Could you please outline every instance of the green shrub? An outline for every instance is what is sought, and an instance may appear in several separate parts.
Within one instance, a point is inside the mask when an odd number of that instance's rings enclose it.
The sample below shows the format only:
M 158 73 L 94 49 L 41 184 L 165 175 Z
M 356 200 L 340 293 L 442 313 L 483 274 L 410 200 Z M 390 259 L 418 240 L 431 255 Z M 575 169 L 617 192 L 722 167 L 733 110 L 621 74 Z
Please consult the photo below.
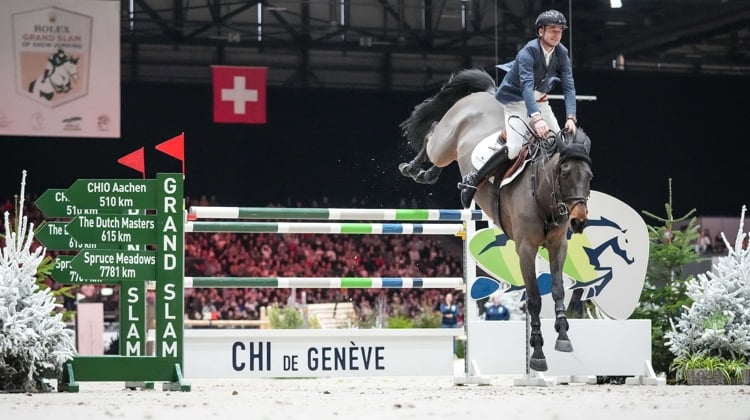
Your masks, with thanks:
M 301 313 L 295 308 L 291 306 L 287 306 L 280 308 L 277 303 L 268 308 L 268 317 L 271 328 L 278 329 L 299 329 L 303 327 L 304 321 Z
M 675 377 L 678 382 L 685 382 L 687 378 L 687 371 L 693 369 L 705 369 L 711 371 L 719 371 L 728 383 L 738 383 L 742 380 L 743 370 L 750 368 L 750 365 L 743 359 L 733 359 L 729 360 L 721 357 L 713 356 L 697 353 L 675 358 L 670 365 L 670 370 L 675 373 Z
M 400 328 L 413 328 L 414 326 L 412 322 L 409 318 L 401 316 L 397 316 L 388 318 L 387 328 L 391 328 L 395 329 Z
M 421 310 L 418 315 L 414 317 L 413 324 L 415 328 L 439 328 L 441 325 L 441 320 L 442 318 L 440 313 L 429 307 L 425 306 Z
M 456 357 L 462 360 L 465 356 L 466 344 L 466 340 L 464 340 L 454 339 L 455 347 L 454 345 Z

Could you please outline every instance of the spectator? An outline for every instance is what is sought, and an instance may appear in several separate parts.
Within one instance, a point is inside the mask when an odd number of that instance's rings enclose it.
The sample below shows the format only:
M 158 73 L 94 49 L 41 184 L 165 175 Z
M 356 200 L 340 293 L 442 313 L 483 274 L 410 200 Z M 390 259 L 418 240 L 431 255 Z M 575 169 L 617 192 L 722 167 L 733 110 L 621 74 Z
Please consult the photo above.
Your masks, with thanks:
M 458 307 L 453 301 L 453 294 L 449 292 L 445 294 L 444 301 L 439 306 L 439 311 L 442 317 L 441 324 L 441 328 L 457 328 L 459 315 Z
M 491 295 L 491 300 L 487 303 L 485 313 L 485 320 L 490 320 L 494 321 L 501 320 L 510 320 L 510 313 L 507 307 L 501 302 L 502 295 L 502 291 L 497 291 Z
M 710 231 L 708 228 L 704 228 L 695 245 L 695 250 L 699 255 L 703 255 L 708 254 L 712 252 L 712 240 L 710 235 Z

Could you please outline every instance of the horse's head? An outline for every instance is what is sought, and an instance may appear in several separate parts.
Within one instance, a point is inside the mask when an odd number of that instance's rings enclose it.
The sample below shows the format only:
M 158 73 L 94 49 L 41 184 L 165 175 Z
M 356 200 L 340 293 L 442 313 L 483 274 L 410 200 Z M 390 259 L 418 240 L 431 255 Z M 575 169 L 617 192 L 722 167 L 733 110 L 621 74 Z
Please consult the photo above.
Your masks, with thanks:
M 593 177 L 591 160 L 589 154 L 591 142 L 589 138 L 582 129 L 578 128 L 575 135 L 571 138 L 565 135 L 558 136 L 556 140 L 558 150 L 560 154 L 558 167 L 559 185 L 562 202 L 565 206 L 569 216 L 570 227 L 574 233 L 581 233 L 586 226 L 588 214 L 587 202 L 590 192 L 590 182 Z

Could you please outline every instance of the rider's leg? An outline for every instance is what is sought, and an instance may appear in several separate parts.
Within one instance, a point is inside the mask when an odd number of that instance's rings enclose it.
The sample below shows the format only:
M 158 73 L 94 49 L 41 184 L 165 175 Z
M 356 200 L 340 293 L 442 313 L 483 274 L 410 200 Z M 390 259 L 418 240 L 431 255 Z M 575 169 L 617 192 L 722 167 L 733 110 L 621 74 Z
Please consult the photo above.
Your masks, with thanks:
M 478 185 L 501 165 L 515 158 L 519 153 L 524 141 L 524 137 L 520 128 L 523 126 L 518 118 L 510 116 L 516 115 L 520 116 L 526 114 L 525 102 L 522 101 L 505 105 L 505 129 L 507 137 L 506 144 L 488 159 L 479 170 L 468 173 L 459 184 L 461 202 L 464 208 L 468 208 L 470 206 Z M 528 118 L 522 117 L 524 121 Z
M 508 155 L 508 149 L 506 146 L 502 146 L 502 148 L 492 155 L 483 165 L 478 171 L 472 171 L 463 177 L 462 181 L 459 185 L 461 202 L 464 208 L 468 208 L 471 204 L 477 188 L 480 182 L 490 175 L 493 171 L 509 160 Z
M 556 117 L 553 112 L 551 107 L 548 101 L 544 101 L 542 102 L 538 102 L 537 104 L 541 113 L 542 118 L 544 119 L 547 124 L 550 131 L 554 133 L 558 133 L 560 131 L 560 127 Z

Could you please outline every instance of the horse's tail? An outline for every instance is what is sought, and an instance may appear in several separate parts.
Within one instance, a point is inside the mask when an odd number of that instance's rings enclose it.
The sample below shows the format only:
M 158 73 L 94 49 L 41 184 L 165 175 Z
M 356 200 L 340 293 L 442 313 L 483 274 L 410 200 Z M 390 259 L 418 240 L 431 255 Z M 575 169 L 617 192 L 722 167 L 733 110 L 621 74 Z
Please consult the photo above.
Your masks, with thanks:
M 415 151 L 421 151 L 427 136 L 430 132 L 434 123 L 440 120 L 455 103 L 462 98 L 476 92 L 485 92 L 494 93 L 496 86 L 493 78 L 482 69 L 466 69 L 452 75 L 437 93 L 416 106 L 409 117 L 399 125 L 404 136 Z

